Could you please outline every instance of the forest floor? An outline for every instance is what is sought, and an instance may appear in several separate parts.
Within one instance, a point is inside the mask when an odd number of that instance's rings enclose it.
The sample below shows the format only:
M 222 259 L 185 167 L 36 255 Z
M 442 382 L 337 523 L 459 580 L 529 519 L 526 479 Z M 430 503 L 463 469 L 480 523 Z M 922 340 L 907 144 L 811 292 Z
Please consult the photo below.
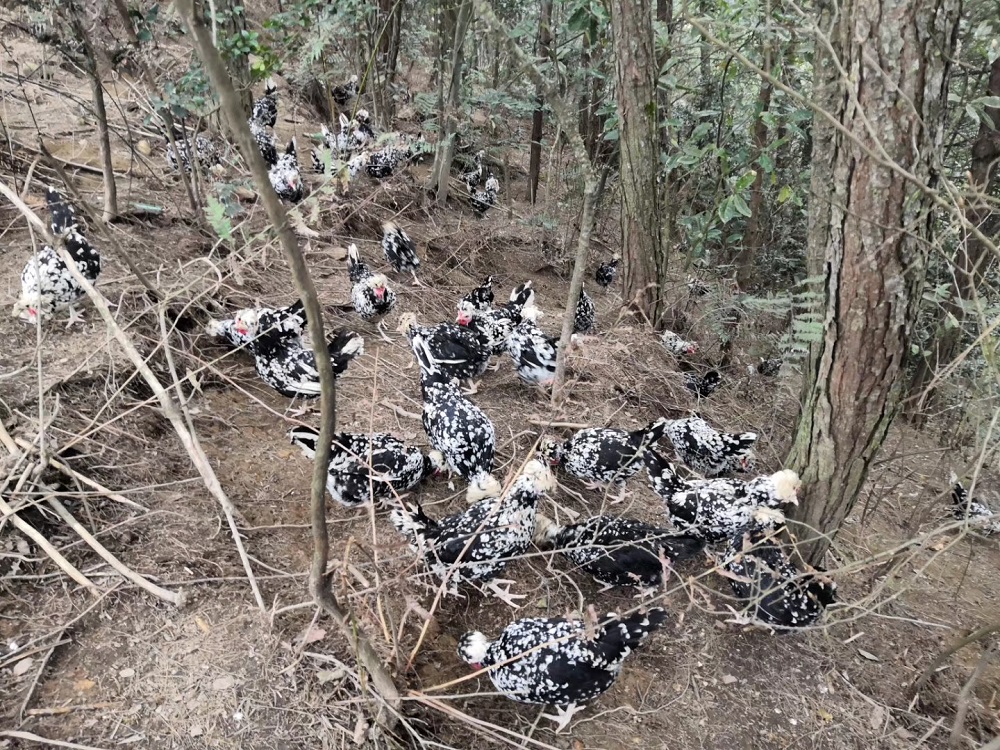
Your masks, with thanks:
M 288 402 L 258 380 L 246 355 L 226 352 L 202 332 L 208 306 L 229 310 L 255 303 L 284 304 L 295 299 L 290 274 L 260 206 L 245 202 L 231 242 L 219 242 L 190 220 L 179 183 L 164 175 L 161 142 L 148 160 L 129 151 L 119 134 L 142 123 L 133 81 L 123 72 L 105 84 L 123 107 L 111 107 L 121 203 L 165 206 L 162 216 L 117 222 L 111 229 L 118 244 L 176 302 L 193 301 L 169 339 L 182 381 L 194 427 L 232 504 L 265 607 L 259 609 L 223 516 L 149 392 L 88 302 L 83 326 L 67 331 L 59 320 L 37 329 L 0 314 L 0 411 L 10 432 L 31 441 L 38 433 L 40 405 L 49 442 L 75 445 L 68 465 L 144 509 L 122 504 L 49 471 L 43 475 L 73 512 L 127 567 L 188 598 L 182 609 L 157 601 L 111 570 L 56 518 L 33 508 L 23 514 L 101 589 L 97 599 L 79 589 L 9 523 L 0 524 L 0 749 L 35 746 L 18 732 L 100 748 L 280 748 L 387 747 L 365 724 L 366 702 L 344 638 L 310 603 L 306 585 L 311 549 L 308 500 L 311 466 L 287 440 L 287 429 L 317 416 L 292 417 Z M 947 470 L 970 458 L 939 441 L 939 424 L 920 431 L 895 428 L 857 508 L 836 541 L 839 599 L 821 628 L 784 636 L 727 623 L 725 584 L 701 559 L 683 567 L 659 598 L 671 613 L 667 626 L 627 661 L 620 681 L 559 736 L 535 707 L 497 696 L 483 677 L 438 688 L 469 673 L 454 653 L 458 637 L 472 627 L 492 635 L 516 617 L 634 608 L 633 592 L 605 591 L 537 552 L 508 570 L 524 603 L 519 611 L 475 593 L 438 602 L 384 511 L 327 509 L 338 598 L 354 611 L 405 693 L 404 728 L 438 747 L 677 748 L 945 748 L 960 702 L 967 704 L 958 747 L 975 747 L 997 734 L 1000 669 L 988 663 L 965 698 L 958 697 L 984 652 L 980 643 L 961 650 L 913 698 L 910 687 L 934 657 L 958 638 L 1000 617 L 995 585 L 1000 556 L 997 544 L 952 531 L 935 532 L 914 548 L 903 543 L 943 526 Z M 367 351 L 338 383 L 338 428 L 385 430 L 423 446 L 417 371 L 403 337 L 384 342 L 350 313 L 345 263 L 334 249 L 356 241 L 367 260 L 381 267 L 380 223 L 393 217 L 418 241 L 426 288 L 393 278 L 400 300 L 388 328 L 403 311 L 416 311 L 423 323 L 454 319 L 454 301 L 491 273 L 501 295 L 526 278 L 533 279 L 547 330 L 558 331 L 568 287 L 568 266 L 552 251 L 567 240 L 554 226 L 572 223 L 575 200 L 558 181 L 546 182 L 542 206 L 529 206 L 523 186 L 527 147 L 511 148 L 505 154 L 515 180 L 502 186 L 501 205 L 479 221 L 458 194 L 446 208 L 425 208 L 426 166 L 417 165 L 379 185 L 363 180 L 343 197 L 316 176 L 300 213 L 319 236 L 302 243 L 330 327 L 351 326 L 365 335 Z M 597 298 L 599 331 L 585 341 L 566 402 L 559 411 L 518 381 L 507 361 L 484 377 L 475 400 L 498 426 L 498 475 L 510 474 L 522 462 L 547 421 L 638 426 L 658 416 L 681 417 L 696 409 L 718 427 L 758 431 L 761 471 L 776 471 L 790 443 L 801 375 L 789 364 L 777 379 L 750 378 L 745 366 L 769 348 L 776 321 L 749 315 L 742 320 L 724 388 L 697 404 L 650 328 L 623 310 L 618 286 Z M 38 127 L 59 158 L 96 167 L 95 130 L 70 97 L 89 98 L 85 81 L 52 64 L 50 77 L 19 85 L 8 66 L 0 83 L 3 124 L 11 138 L 31 148 Z M 89 235 L 105 253 L 99 288 L 162 381 L 170 380 L 156 315 L 126 267 L 92 226 Z M 0 205 L 0 307 L 11 309 L 32 241 L 15 209 Z M 707 324 L 712 307 L 728 303 L 721 283 L 705 298 L 688 298 L 678 258 L 674 316 L 701 345 L 704 366 L 718 359 L 718 337 Z M 612 506 L 590 492 L 586 505 L 562 489 L 544 503 L 546 513 L 610 511 L 658 521 L 658 499 L 636 479 L 624 504 Z M 315 132 L 320 122 L 282 89 L 278 132 L 282 140 Z M 437 517 L 463 507 L 462 489 L 438 480 L 420 490 L 424 508 Z M 6 33 L 2 41 L 24 75 L 38 67 L 45 52 L 25 37 Z M 612 200 L 600 216 L 592 268 L 617 245 L 617 209 Z M 99 175 L 79 171 L 74 181 L 83 197 L 96 206 L 101 196 Z M 28 202 L 46 219 L 39 171 Z M 527 123 L 514 123 L 510 140 L 527 144 Z M 434 611 L 423 639 L 421 609 Z

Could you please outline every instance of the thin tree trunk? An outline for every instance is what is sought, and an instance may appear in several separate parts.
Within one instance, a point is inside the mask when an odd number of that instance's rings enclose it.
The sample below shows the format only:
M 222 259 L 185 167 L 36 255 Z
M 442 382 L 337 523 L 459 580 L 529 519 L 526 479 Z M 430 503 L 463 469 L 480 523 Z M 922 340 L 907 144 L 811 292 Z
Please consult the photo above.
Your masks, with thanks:
M 940 366 L 953 360 L 958 351 L 969 304 L 974 301 L 977 288 L 989 259 L 988 250 L 975 235 L 970 234 L 956 246 L 951 294 L 942 306 L 936 331 L 929 355 L 920 358 L 910 388 L 907 415 L 916 426 L 922 427 L 937 395 L 932 382 Z M 1000 131 L 982 122 L 972 147 L 969 189 L 975 195 L 966 202 L 965 213 L 969 223 L 983 229 L 994 217 L 989 203 L 981 197 L 992 194 L 997 178 L 997 164 L 1000 159 Z M 991 63 L 989 82 L 986 95 L 996 97 L 1000 96 L 1000 56 Z M 986 113 L 995 125 L 1000 126 L 1000 108 L 986 108 Z
M 814 152 L 808 239 L 811 276 L 822 276 L 823 336 L 812 346 L 806 373 L 802 408 L 788 464 L 803 477 L 803 496 L 791 515 L 800 538 L 811 537 L 798 548 L 805 561 L 820 564 L 831 540 L 854 505 L 898 408 L 902 375 L 924 279 L 926 252 L 932 225 L 931 200 L 927 193 L 870 154 L 883 152 L 923 184 L 933 185 L 932 154 L 940 141 L 947 98 L 947 75 L 957 33 L 961 0 L 931 0 L 915 5 L 906 0 L 844 0 L 836 9 L 825 5 L 820 12 L 819 27 L 829 30 L 832 53 L 821 47 L 816 56 L 814 101 L 840 123 L 846 133 L 819 116 L 813 124 Z M 853 72 L 845 79 L 839 66 Z
M 768 225 L 763 198 L 764 190 L 765 169 L 760 163 L 768 142 L 768 129 L 763 116 L 769 110 L 774 86 L 768 78 L 762 78 L 756 108 L 756 114 L 752 132 L 752 145 L 751 162 L 755 170 L 755 178 L 751 186 L 749 207 L 750 211 L 742 244 L 734 260 L 736 267 L 736 279 L 739 286 L 744 289 L 748 287 L 753 275 L 754 263 L 764 243 Z M 773 42 L 767 39 L 764 44 L 762 69 L 770 76 L 775 51 Z M 770 13 L 769 7 L 765 12 Z
M 451 63 L 451 74 L 447 97 L 442 118 L 442 126 L 439 136 L 432 176 L 436 194 L 435 200 L 441 206 L 447 201 L 451 166 L 454 156 L 454 141 L 457 124 L 455 114 L 459 106 L 462 81 L 464 40 L 472 17 L 472 0 L 462 0 L 455 18 Z
M 621 221 L 625 300 L 634 305 L 656 326 L 664 309 L 663 289 L 666 276 L 667 258 L 660 231 L 661 206 L 657 176 L 659 165 L 658 113 L 655 86 L 656 59 L 652 27 L 652 9 L 649 0 L 628 0 L 614 7 L 611 17 L 617 83 L 620 145 L 622 210 Z
M 572 333 L 572 325 L 586 269 L 587 258 L 595 213 L 595 206 L 599 181 L 593 166 L 587 155 L 585 143 L 575 128 L 573 113 L 554 92 L 528 55 L 507 36 L 507 41 L 512 55 L 536 84 L 542 86 L 553 117 L 559 129 L 564 132 L 574 155 L 584 173 L 584 201 L 570 293 L 567 299 L 566 313 L 558 347 L 557 366 L 552 389 L 552 397 L 554 402 L 560 399 L 565 375 L 565 361 Z M 487 0 L 473 0 L 478 14 L 495 32 L 506 35 L 506 31 Z
M 117 188 L 114 174 L 109 132 L 103 86 L 94 48 L 84 27 L 80 8 L 76 2 L 70 2 L 69 7 L 73 32 L 81 44 L 84 56 L 84 68 L 89 78 L 97 123 L 97 130 L 104 183 L 103 221 L 108 224 L 118 216 L 117 197 Z
M 361 626 L 350 610 L 342 608 L 332 590 L 327 568 L 329 560 L 329 544 L 325 509 L 326 483 L 331 441 L 336 421 L 336 399 L 335 382 L 322 323 L 322 311 L 315 288 L 288 222 L 286 213 L 269 182 L 266 165 L 246 122 L 246 114 L 222 60 L 212 43 L 211 35 L 195 12 L 193 0 L 176 0 L 175 4 L 193 38 L 209 79 L 219 98 L 233 138 L 250 170 L 269 218 L 277 233 L 292 271 L 296 288 L 310 322 L 308 329 L 320 379 L 321 391 L 320 399 L 321 423 L 311 485 L 311 515 L 313 542 L 313 555 L 309 586 L 315 601 L 335 620 L 352 647 L 358 662 L 371 676 L 374 688 L 390 710 L 379 707 L 377 720 L 390 729 L 395 725 L 394 715 L 400 705 L 399 693 L 392 679 L 367 639 Z
M 528 178 L 529 200 L 533 205 L 536 201 L 540 172 L 542 145 L 544 95 L 542 86 L 536 84 L 536 102 L 532 117 L 532 127 L 529 158 L 529 173 Z M 552 0 L 541 0 L 538 35 L 538 47 L 537 56 L 541 59 L 546 60 L 550 59 Z

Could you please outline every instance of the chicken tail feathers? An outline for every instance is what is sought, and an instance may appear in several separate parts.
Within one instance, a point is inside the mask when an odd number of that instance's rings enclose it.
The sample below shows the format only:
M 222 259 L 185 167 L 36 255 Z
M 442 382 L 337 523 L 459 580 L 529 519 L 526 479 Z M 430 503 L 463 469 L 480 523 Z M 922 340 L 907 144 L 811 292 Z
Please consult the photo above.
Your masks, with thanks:
M 604 618 L 607 624 L 599 630 L 594 640 L 594 653 L 605 668 L 615 669 L 630 652 L 644 641 L 646 637 L 665 623 L 667 618 L 665 609 L 655 606 L 644 613 L 636 613 L 623 618 L 614 613 L 608 613 Z
M 51 214 L 51 228 L 54 235 L 60 236 L 76 225 L 75 213 L 72 207 L 54 187 L 48 186 L 46 190 L 47 203 Z

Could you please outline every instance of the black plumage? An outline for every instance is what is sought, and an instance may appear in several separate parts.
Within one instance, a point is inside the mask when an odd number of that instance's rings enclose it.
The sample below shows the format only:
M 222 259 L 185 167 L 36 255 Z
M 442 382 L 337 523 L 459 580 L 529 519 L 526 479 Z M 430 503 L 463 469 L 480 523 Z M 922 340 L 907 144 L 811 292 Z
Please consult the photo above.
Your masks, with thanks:
M 647 612 L 623 616 L 609 612 L 597 626 L 588 626 L 583 621 L 563 618 L 526 618 L 509 624 L 495 640 L 491 641 L 480 631 L 468 631 L 459 641 L 458 654 L 461 659 L 477 668 L 489 669 L 488 675 L 497 689 L 513 700 L 526 703 L 554 705 L 561 708 L 557 717 L 560 730 L 568 724 L 578 706 L 588 703 L 607 690 L 614 684 L 628 655 L 667 620 L 663 608 L 652 608 Z
M 693 296 L 703 296 L 709 293 L 711 287 L 705 282 L 692 275 L 688 275 L 686 282 L 686 286 L 689 292 Z
M 538 461 L 530 461 L 503 496 L 482 498 L 462 512 L 437 521 L 427 516 L 418 503 L 403 500 L 390 516 L 391 522 L 409 541 L 412 548 L 439 579 L 448 582 L 448 591 L 455 593 L 460 582 L 491 582 L 513 559 L 527 551 L 535 524 L 536 503 L 542 494 L 554 489 L 554 481 L 548 469 Z M 511 597 L 509 592 L 496 591 L 509 601 Z
M 331 91 L 331 96 L 336 104 L 342 107 L 346 105 L 358 94 L 359 88 L 359 77 L 355 74 L 350 77 L 347 83 L 333 87 Z
M 415 281 L 417 281 L 416 273 L 420 266 L 420 261 L 415 243 L 406 232 L 393 222 L 384 222 L 383 227 L 383 233 L 382 246 L 386 259 L 397 273 L 411 273 Z
M 488 310 L 492 308 L 494 300 L 493 280 L 493 276 L 489 275 L 482 283 L 467 294 L 459 301 L 458 305 L 460 309 L 463 302 L 467 302 L 474 310 Z
M 607 289 L 616 279 L 621 258 L 619 254 L 615 253 L 610 260 L 606 261 L 599 266 L 595 274 L 595 281 L 602 288 Z
M 596 307 L 592 299 L 587 293 L 585 288 L 581 288 L 581 293 L 576 308 L 574 322 L 574 333 L 586 334 L 590 333 L 596 328 Z
M 86 294 L 58 252 L 51 246 L 46 245 L 26 262 L 21 274 L 21 294 L 14 306 L 14 315 L 27 322 L 34 323 L 39 316 L 46 317 L 59 310 L 69 308 L 70 315 L 68 325 L 81 319 L 72 306 Z M 91 283 L 95 282 L 101 272 L 101 258 L 97 249 L 80 232 L 73 208 L 54 187 L 48 186 L 45 192 L 51 217 L 51 232 L 57 239 L 61 239 L 80 274 Z
M 656 527 L 635 519 L 598 515 L 570 525 L 559 525 L 542 515 L 537 513 L 534 540 L 539 549 L 554 549 L 576 566 L 588 573 L 607 587 L 621 586 L 654 587 L 662 584 L 664 566 L 693 557 L 704 548 L 704 540 L 680 534 L 673 530 Z
M 206 327 L 206 333 L 211 336 L 224 338 L 233 349 L 248 345 L 252 341 L 249 330 L 242 320 L 257 319 L 262 315 L 268 314 L 282 332 L 289 333 L 301 336 L 307 323 L 307 318 L 303 303 L 299 299 L 288 306 L 276 309 L 267 307 L 245 308 L 237 311 L 231 319 L 213 320 Z
M 376 274 L 361 260 L 357 245 L 352 243 L 348 249 L 349 278 L 352 283 L 351 299 L 356 312 L 366 321 L 379 319 L 392 309 L 396 302 L 396 294 L 389 285 L 387 277 L 383 274 Z
M 276 122 L 278 110 L 277 91 L 275 83 L 270 77 L 266 82 L 264 95 L 253 103 L 251 115 L 251 119 L 255 120 L 263 125 L 273 128 Z
M 766 377 L 773 377 L 779 374 L 783 361 L 781 357 L 765 359 L 763 357 L 754 369 L 751 365 L 751 369 L 757 373 Z
M 183 130 L 175 125 L 174 132 L 174 144 L 168 144 L 165 153 L 168 165 L 173 172 L 182 169 L 190 175 L 192 168 L 192 160 L 189 153 L 192 144 L 194 149 L 195 159 L 202 169 L 207 170 L 221 163 L 221 158 L 215 143 L 207 136 L 201 133 L 196 134 L 192 137 L 187 136 Z
M 696 372 L 691 371 L 683 373 L 683 383 L 686 388 L 698 396 L 702 398 L 708 397 L 718 389 L 722 382 L 722 378 L 719 372 L 715 370 L 711 370 L 702 375 Z
M 431 326 L 422 326 L 417 323 L 415 315 L 411 313 L 405 313 L 400 320 L 400 328 L 407 336 L 416 355 L 418 338 L 427 347 L 436 369 L 445 377 L 463 380 L 471 380 L 479 377 L 485 372 L 490 360 L 491 352 L 488 342 L 482 334 L 468 327 L 446 322 Z
M 471 170 L 462 174 L 461 179 L 466 185 L 470 193 L 474 192 L 484 180 L 484 167 L 483 163 L 486 153 L 483 149 L 473 155 L 475 167 Z
M 673 525 L 687 534 L 712 542 L 722 541 L 747 525 L 753 512 L 760 507 L 776 509 L 788 503 L 798 504 L 797 493 L 801 483 L 795 471 L 783 470 L 747 481 L 724 479 L 707 479 L 685 480 L 678 476 L 673 466 L 653 448 L 646 450 L 643 458 L 651 486 L 655 493 L 665 502 L 665 510 Z
M 394 436 L 384 433 L 367 434 L 342 432 L 333 436 L 331 444 L 331 454 L 328 468 L 327 489 L 334 500 L 347 507 L 357 507 L 375 500 L 392 502 L 396 496 L 413 488 L 426 478 L 437 474 L 444 470 L 443 458 L 439 452 L 431 451 L 426 457 L 418 448 L 408 446 Z M 307 458 L 314 459 L 319 433 L 314 428 L 299 426 L 289 432 L 290 441 L 301 448 Z
M 533 320 L 539 311 L 533 306 L 526 306 L 521 315 L 521 321 L 513 330 L 507 338 L 507 351 L 521 380 L 529 385 L 550 386 L 554 379 L 557 363 L 558 339 L 543 332 Z
M 668 420 L 666 427 L 665 434 L 672 444 L 679 459 L 690 468 L 710 478 L 729 472 L 741 473 L 754 470 L 755 464 L 753 449 L 758 437 L 756 433 L 722 433 L 711 427 L 705 420 L 697 416 L 678 420 Z
M 525 309 L 533 306 L 534 293 L 531 287 L 532 282 L 528 281 L 514 288 L 507 303 L 502 306 L 494 308 L 489 306 L 477 308 L 474 303 L 465 298 L 458 304 L 457 322 L 461 325 L 469 327 L 483 336 L 493 355 L 498 355 L 508 350 L 511 335 L 516 327 L 522 322 Z
M 278 163 L 278 157 L 277 142 L 274 133 L 265 125 L 252 118 L 248 120 L 248 124 L 262 157 L 269 168 Z
M 499 192 L 499 182 L 494 175 L 489 174 L 485 182 L 483 190 L 472 190 L 469 197 L 470 203 L 476 215 L 482 217 L 489 209 L 495 205 Z
M 951 472 L 949 480 L 952 488 L 952 505 L 950 509 L 952 515 L 961 520 L 968 519 L 969 523 L 974 525 L 976 531 L 986 536 L 1000 534 L 1000 515 L 992 510 L 978 499 L 970 497 L 968 492 L 955 473 Z
M 749 524 L 732 536 L 721 558 L 721 566 L 727 573 L 726 577 L 736 597 L 743 604 L 743 615 L 751 622 L 762 624 L 772 628 L 792 629 L 805 627 L 817 623 L 825 608 L 836 601 L 836 584 L 820 571 L 807 572 L 799 570 L 791 561 L 777 537 L 783 526 L 781 513 L 759 508 L 752 516 Z
M 257 373 L 267 383 L 284 396 L 293 397 L 315 398 L 320 396 L 320 380 L 314 352 L 304 347 L 301 336 L 283 329 L 280 321 L 269 313 L 238 316 L 237 321 L 251 339 L 248 349 L 254 358 Z M 334 375 L 339 376 L 345 371 L 350 361 L 364 353 L 364 342 L 362 337 L 345 329 L 336 332 L 328 342 L 328 350 Z
M 455 379 L 442 370 L 423 335 L 415 334 L 410 341 L 421 370 L 421 385 L 423 398 L 422 423 L 433 446 L 443 454 L 450 469 L 472 483 L 482 483 L 492 470 L 496 445 L 495 429 L 488 416 L 462 394 Z
M 270 168 L 268 175 L 270 183 L 279 197 L 292 203 L 298 203 L 303 198 L 303 185 L 297 161 L 295 139 L 293 138 L 288 144 L 285 151 Z
M 591 482 L 623 484 L 643 467 L 642 455 L 663 436 L 667 420 L 660 418 L 639 429 L 629 431 L 613 428 L 587 428 L 580 430 L 567 440 L 561 443 L 551 439 L 545 439 L 540 442 L 538 451 L 550 464 L 562 466 L 566 472 L 580 479 Z

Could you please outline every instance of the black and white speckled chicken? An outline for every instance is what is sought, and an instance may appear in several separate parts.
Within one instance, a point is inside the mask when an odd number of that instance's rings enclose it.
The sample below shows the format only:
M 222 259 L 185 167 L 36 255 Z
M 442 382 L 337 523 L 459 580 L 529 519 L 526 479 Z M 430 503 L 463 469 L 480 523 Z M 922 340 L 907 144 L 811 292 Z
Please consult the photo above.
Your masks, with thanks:
M 461 175 L 461 179 L 466 185 L 470 194 L 484 182 L 485 176 L 485 171 L 483 161 L 486 155 L 485 150 L 480 150 L 473 157 L 475 165 L 473 169 Z
M 519 377 L 524 383 L 545 388 L 552 385 L 556 370 L 559 339 L 545 333 L 534 323 L 539 311 L 534 305 L 526 305 L 521 314 L 522 319 L 508 337 L 507 350 Z M 580 345 L 575 334 L 570 345 Z
M 561 442 L 548 438 L 541 440 L 538 447 L 538 454 L 554 466 L 560 466 L 569 474 L 594 486 L 613 484 L 623 487 L 626 481 L 643 468 L 643 454 L 663 437 L 667 419 L 659 418 L 642 428 L 630 431 L 614 428 L 593 427 L 580 430 L 567 440 Z
M 719 388 L 722 383 L 722 378 L 720 373 L 716 370 L 710 370 L 703 374 L 694 371 L 683 372 L 682 381 L 686 388 L 700 398 L 707 398 Z
M 351 123 L 351 137 L 353 140 L 353 148 L 362 148 L 373 145 L 377 138 L 378 134 L 369 112 L 365 109 L 359 109 L 355 114 L 354 120 Z
M 749 523 L 730 538 L 728 545 L 720 557 L 721 565 L 736 597 L 744 606 L 735 622 L 759 624 L 783 632 L 812 625 L 818 621 L 825 609 L 836 601 L 836 584 L 821 571 L 802 571 L 793 564 L 777 537 L 783 526 L 784 517 L 780 512 L 769 508 L 758 508 L 752 513 Z
M 217 165 L 221 164 L 221 157 L 215 144 L 211 138 L 202 133 L 191 136 L 186 135 L 183 129 L 175 124 L 173 133 L 175 147 L 168 142 L 165 154 L 169 168 L 173 171 L 183 169 L 185 173 L 190 174 L 192 169 L 192 160 L 189 154 L 189 149 L 193 146 L 196 161 L 203 170 L 207 171 Z
M 420 260 L 417 254 L 416 244 L 405 231 L 393 222 L 383 222 L 383 228 L 382 248 L 386 259 L 396 272 L 412 274 L 415 285 L 420 285 L 416 273 L 420 266 Z
M 445 470 L 444 457 L 437 451 L 431 451 L 425 456 L 418 448 L 405 445 L 401 440 L 387 433 L 366 434 L 342 432 L 332 437 L 330 461 L 328 467 L 327 490 L 335 501 L 347 507 L 359 507 L 372 501 L 392 503 L 397 496 L 411 489 L 428 477 L 437 475 Z M 289 431 L 290 442 L 299 446 L 307 458 L 314 459 L 319 433 L 314 428 L 299 426 Z
M 513 559 L 527 551 L 534 531 L 537 500 L 545 493 L 554 489 L 555 483 L 550 471 L 540 461 L 529 461 L 506 492 L 481 499 L 481 495 L 471 496 L 475 503 L 462 512 L 439 521 L 429 518 L 418 504 L 403 500 L 390 516 L 392 524 L 408 538 L 413 549 L 437 577 L 447 582 L 449 593 L 456 593 L 460 582 L 483 583 L 513 607 L 516 596 L 498 586 L 510 582 L 495 579 Z M 500 488 L 497 482 L 494 493 Z
M 236 311 L 232 319 L 216 320 L 210 321 L 205 330 L 208 335 L 224 338 L 232 348 L 239 348 L 248 345 L 252 340 L 246 324 L 237 321 L 256 319 L 267 313 L 282 332 L 301 336 L 308 321 L 302 301 L 297 301 L 290 305 L 278 309 L 268 307 L 246 308 Z
M 69 308 L 68 327 L 82 319 L 73 306 L 85 293 L 56 249 L 46 245 L 28 260 L 21 273 L 21 294 L 13 309 L 14 316 L 33 324 L 41 317 L 51 316 L 56 311 Z M 80 274 L 93 285 L 101 272 L 101 260 L 99 252 L 79 231 L 74 209 L 53 186 L 46 189 L 47 201 L 51 216 L 51 230 L 57 241 L 61 239 Z
M 284 396 L 292 397 L 315 398 L 320 396 L 319 373 L 313 351 L 305 348 L 300 335 L 282 329 L 281 323 L 268 313 L 251 313 L 236 316 L 236 324 L 251 340 L 248 348 L 253 356 L 257 373 L 267 383 Z M 362 336 L 344 329 L 336 332 L 328 342 L 328 350 L 334 375 L 339 376 L 345 371 L 350 361 L 364 353 L 364 342 Z
M 778 375 L 783 363 L 782 357 L 766 359 L 762 357 L 757 365 L 747 365 L 747 370 L 751 375 L 758 374 L 767 377 L 773 377 Z
M 509 340 L 515 328 L 522 322 L 524 309 L 533 307 L 534 292 L 531 287 L 532 282 L 528 281 L 514 288 L 507 303 L 499 307 L 476 308 L 467 298 L 459 302 L 457 320 L 458 325 L 467 326 L 481 334 L 486 340 L 492 354 L 499 355 L 508 350 Z
M 462 303 L 468 303 L 474 310 L 488 310 L 492 309 L 494 299 L 493 280 L 493 276 L 489 275 L 482 283 L 467 294 L 463 296 L 457 305 L 461 312 L 462 307 Z
M 598 285 L 605 290 L 613 284 L 617 276 L 621 257 L 619 253 L 614 253 L 611 259 L 601 264 L 598 268 L 595 274 L 595 279 Z
M 273 188 L 279 197 L 292 203 L 298 203 L 303 198 L 303 185 L 297 161 L 294 137 L 287 146 L 285 151 L 270 168 L 268 174 L 269 180 Z
M 347 83 L 333 87 L 331 91 L 331 95 L 335 103 L 339 106 L 345 106 L 359 93 L 359 79 L 357 75 L 353 73 Z
M 686 286 L 690 295 L 699 297 L 708 294 L 711 289 L 711 287 L 705 282 L 692 275 L 688 275 L 686 281 Z
M 484 184 L 484 190 L 472 190 L 469 197 L 470 203 L 476 215 L 480 217 L 484 216 L 487 211 L 496 204 L 500 188 L 499 181 L 493 174 L 489 174 Z
M 687 356 L 694 355 L 699 349 L 697 342 L 684 340 L 681 336 L 669 330 L 664 330 L 661 336 L 661 342 L 668 352 L 676 356 Z
M 701 539 L 680 534 L 673 530 L 656 527 L 635 519 L 601 515 L 566 525 L 560 525 L 541 514 L 537 514 L 533 540 L 540 549 L 554 549 L 577 567 L 588 573 L 607 589 L 618 586 L 634 586 L 645 589 L 659 586 L 663 580 L 664 568 L 675 562 L 691 558 L 703 550 L 705 543 Z
M 753 449 L 758 437 L 756 433 L 722 433 L 711 427 L 705 420 L 696 416 L 683 419 L 667 421 L 665 435 L 672 445 L 678 457 L 685 465 L 709 478 L 730 472 L 742 473 L 754 470 L 755 464 Z
M 755 509 L 761 507 L 776 509 L 787 503 L 798 505 L 797 492 L 801 485 L 798 475 L 792 470 L 783 470 L 747 481 L 724 479 L 683 480 L 676 472 L 672 464 L 654 449 L 648 449 L 643 457 L 653 491 L 666 503 L 665 510 L 673 525 L 685 533 L 713 542 L 728 538 L 746 525 Z
M 378 180 L 386 179 L 394 174 L 412 158 L 413 152 L 411 147 L 390 144 L 377 149 L 364 151 L 352 157 L 348 162 L 349 172 L 352 179 L 363 170 L 371 177 Z
M 447 322 L 431 326 L 420 326 L 414 313 L 406 312 L 400 318 L 399 331 L 405 334 L 410 342 L 415 354 L 417 354 L 417 337 L 425 344 L 436 367 L 445 377 L 468 381 L 472 381 L 482 375 L 489 364 L 491 353 L 488 343 L 484 336 L 471 328 Z
M 252 106 L 251 119 L 269 127 L 273 128 L 277 120 L 278 108 L 278 98 L 276 86 L 273 79 L 268 78 L 265 85 L 265 91 L 262 97 L 254 101 Z
M 352 283 L 351 299 L 355 310 L 365 321 L 379 320 L 396 305 L 396 293 L 390 288 L 386 274 L 375 273 L 361 260 L 357 245 L 352 243 L 348 249 L 349 278 Z
M 248 122 L 249 127 L 263 159 L 266 165 L 270 168 L 278 163 L 278 154 L 276 137 L 271 129 L 262 123 L 250 118 Z
M 952 515 L 961 520 L 967 520 L 974 530 L 985 536 L 1000 534 L 1000 514 L 992 510 L 978 499 L 970 497 L 968 492 L 953 471 L 948 478 L 952 488 L 952 505 L 950 509 Z
M 421 385 L 423 400 L 422 423 L 433 447 L 443 454 L 449 468 L 470 483 L 468 497 L 496 482 L 491 476 L 496 446 L 496 436 L 493 423 L 485 413 L 463 395 L 455 378 L 444 371 L 433 354 L 428 342 L 422 334 L 415 333 L 410 340 L 421 371 Z
M 652 608 L 645 612 L 622 617 L 612 612 L 595 626 L 582 621 L 563 618 L 525 618 L 509 624 L 496 640 L 491 640 L 478 630 L 463 634 L 458 646 L 458 657 L 477 669 L 484 668 L 497 689 L 513 700 L 524 703 L 553 705 L 557 707 L 557 715 L 547 717 L 558 722 L 557 732 L 566 727 L 577 710 L 609 689 L 617 679 L 627 656 L 666 621 L 666 611 L 661 608 Z
M 576 308 L 573 329 L 575 333 L 586 334 L 593 332 L 596 327 L 596 307 L 592 299 L 583 287 Z

